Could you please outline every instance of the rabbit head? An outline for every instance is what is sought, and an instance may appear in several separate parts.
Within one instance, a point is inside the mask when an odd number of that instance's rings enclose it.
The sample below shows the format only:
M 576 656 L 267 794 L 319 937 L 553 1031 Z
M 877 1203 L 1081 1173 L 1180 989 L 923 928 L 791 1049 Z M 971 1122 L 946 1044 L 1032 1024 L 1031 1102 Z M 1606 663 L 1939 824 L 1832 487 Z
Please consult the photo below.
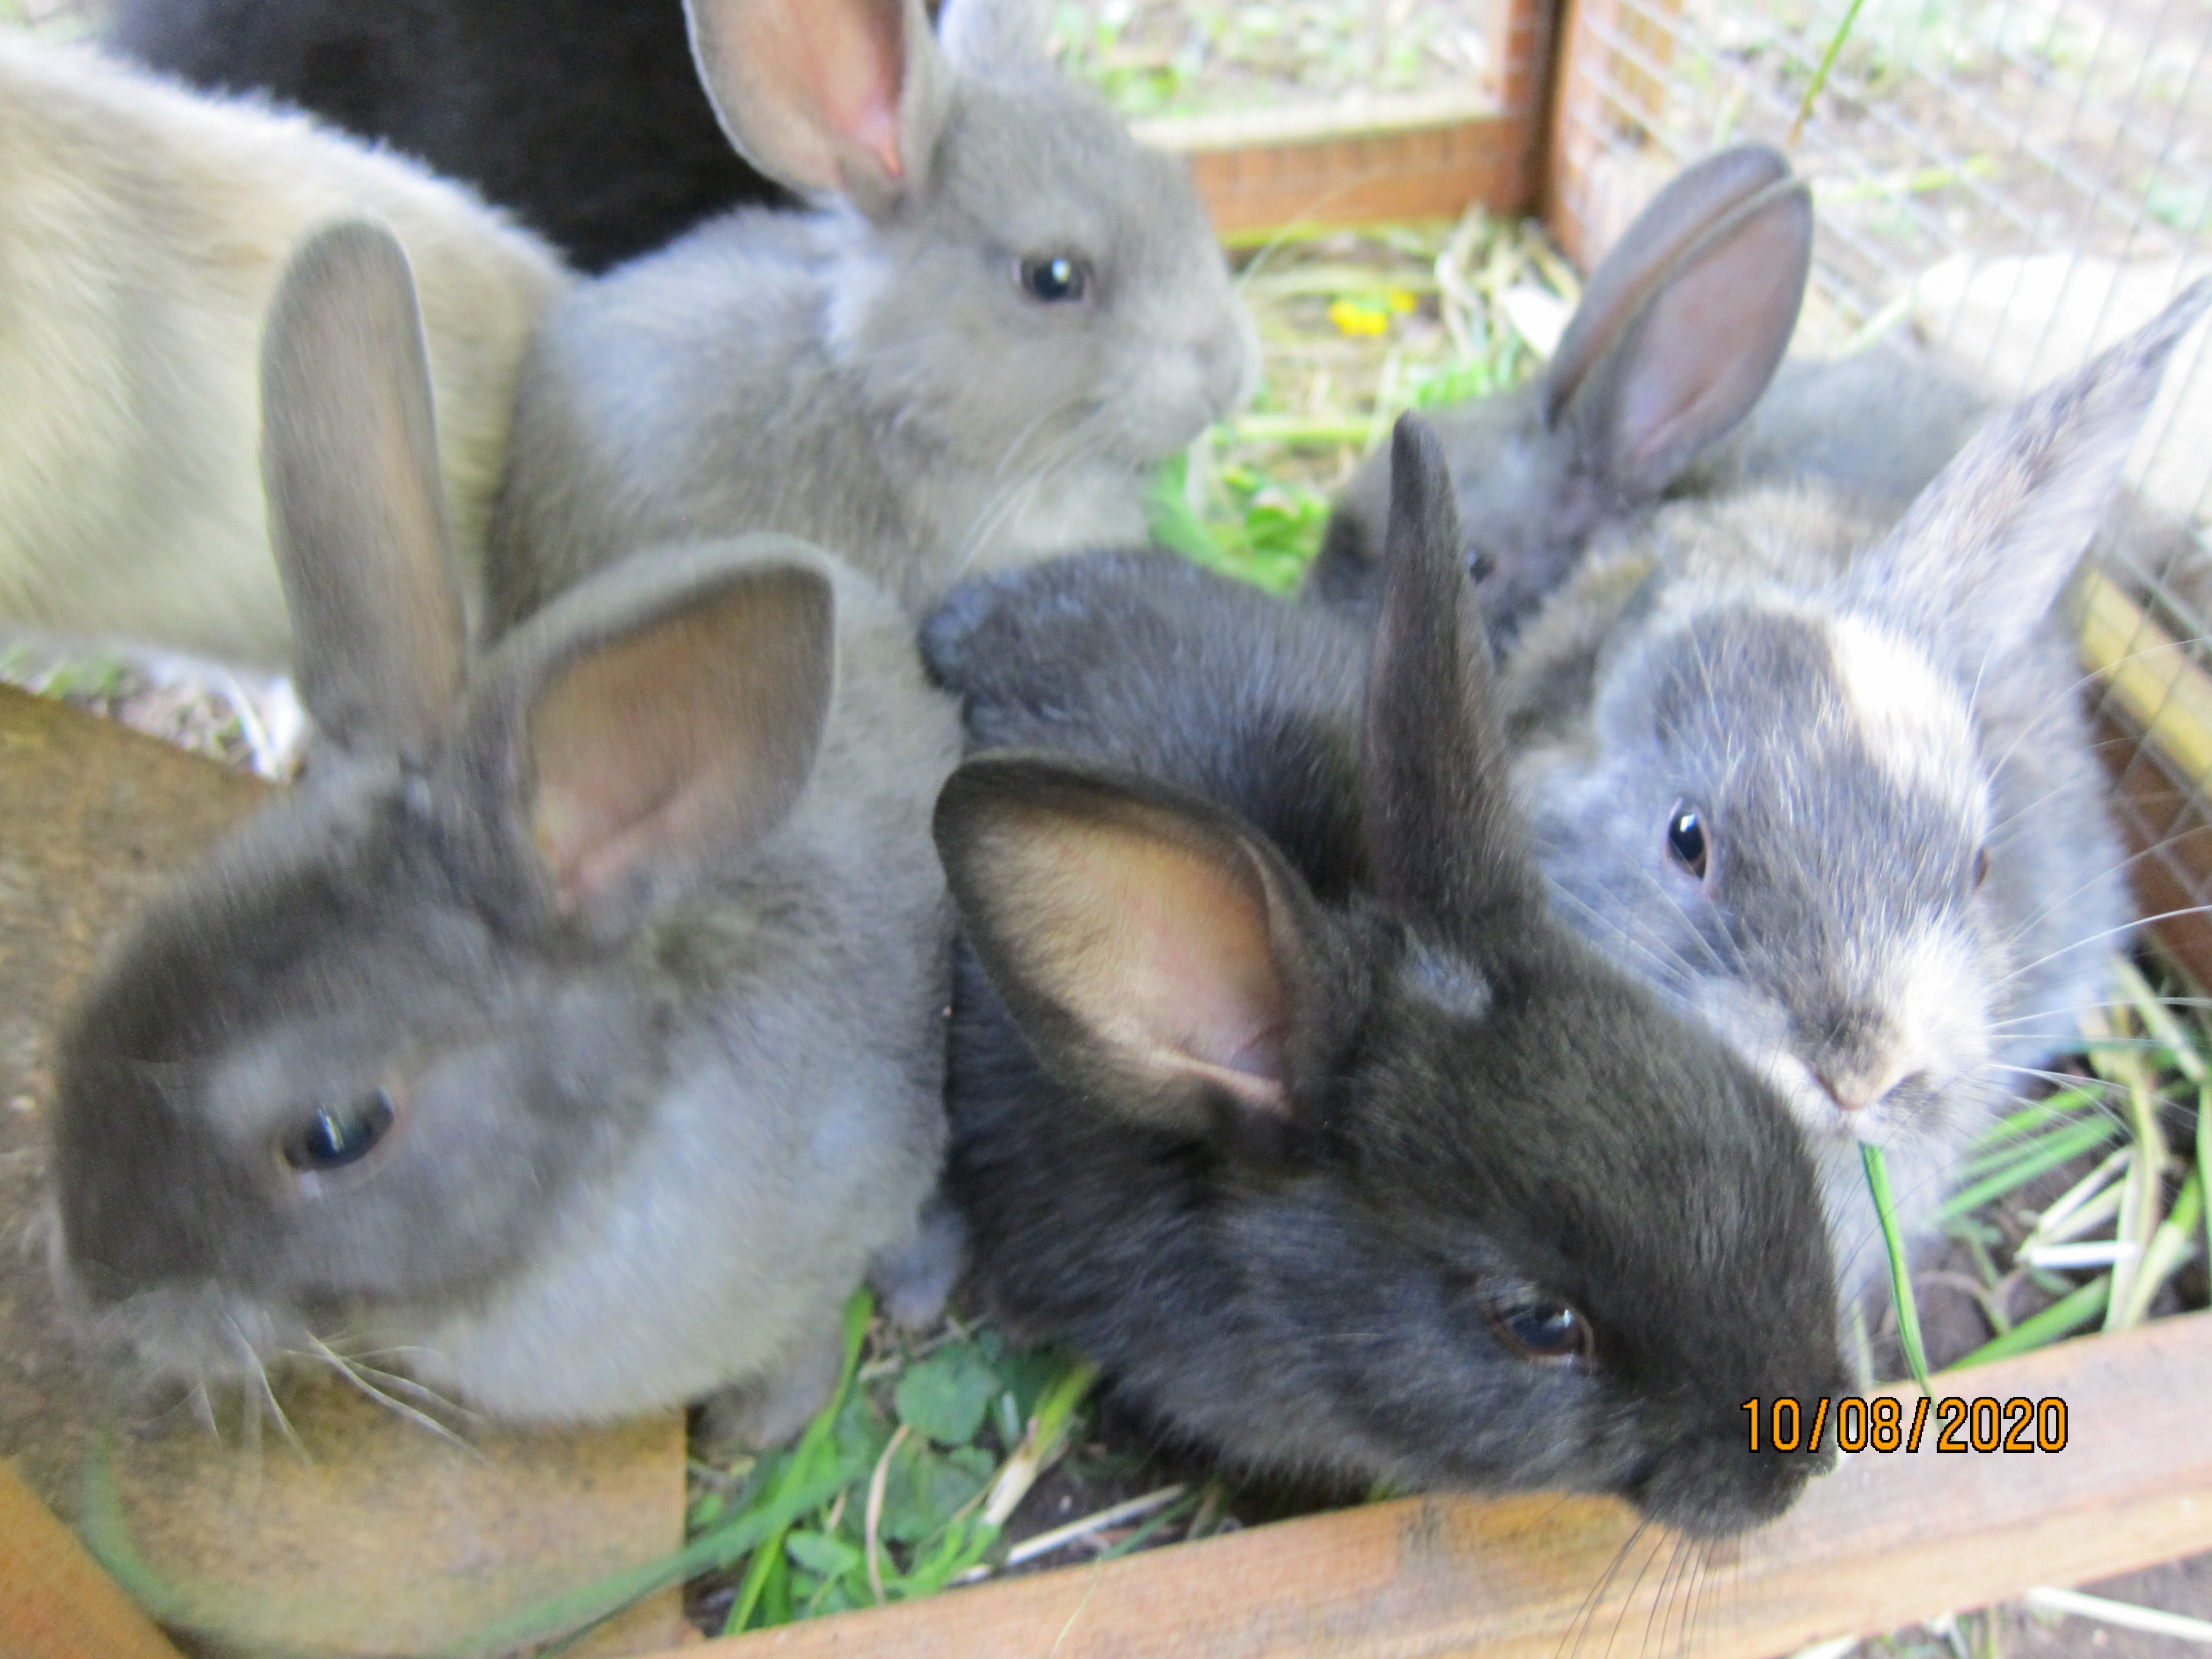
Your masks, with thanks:
M 974 959 L 958 983 L 951 1066 L 951 1186 L 972 1218 L 981 1283 L 1003 1310 L 1083 1346 L 1166 1425 L 1250 1468 L 1425 1486 L 1565 1486 L 1623 1493 L 1668 1522 L 1702 1534 L 1731 1532 L 1785 1508 L 1819 1461 L 1747 1455 L 1741 1402 L 1839 1387 L 1832 1288 L 1813 1177 L 1782 1106 L 1721 1044 L 1673 1018 L 1550 921 L 1495 720 L 1489 664 L 1463 577 L 1448 480 L 1432 439 L 1408 421 L 1397 435 L 1389 572 L 1372 651 L 1356 784 L 1370 880 L 1327 900 L 1260 828 L 1190 790 L 1070 757 L 1007 750 L 969 760 L 941 797 L 936 833 Z
M 1431 412 L 1455 480 L 1467 559 L 1494 638 L 1504 641 L 1563 580 L 1600 528 L 1658 501 L 1698 458 L 1735 428 L 1768 386 L 1794 330 L 1809 267 L 1812 222 L 1809 194 L 1777 151 L 1745 143 L 1689 167 L 1656 196 L 1593 275 L 1550 362 L 1534 381 L 1513 392 Z M 1334 511 L 1310 584 L 1322 599 L 1372 599 L 1389 490 L 1386 459 L 1379 451 L 1364 465 Z
M 906 922 L 911 1017 L 872 1006 L 855 1016 L 915 1027 L 911 1055 L 846 1054 L 845 1091 L 884 1091 L 873 1115 L 808 1084 L 779 1098 L 778 1048 L 823 1046 L 824 1013 L 807 1000 L 810 960 L 778 935 L 777 909 L 805 911 L 798 929 L 834 935 L 836 905 L 793 877 L 823 831 L 798 827 L 829 746 L 842 587 L 827 556 L 783 537 L 659 550 L 574 590 L 471 669 L 440 512 L 419 330 L 404 254 L 383 230 L 352 222 L 310 240 L 279 287 L 264 350 L 264 475 L 317 744 L 306 781 L 245 823 L 123 939 L 64 1038 L 55 1130 L 58 1279 L 96 1337 L 155 1374 L 198 1380 L 248 1375 L 287 1352 L 355 1364 L 365 1349 L 413 1351 L 417 1376 L 506 1416 L 593 1418 L 658 1406 L 775 1370 L 835 1313 L 874 1249 L 902 1243 L 933 1176 L 940 1131 L 933 1065 L 942 906 L 927 881 Z M 827 1170 L 861 1170 L 862 1221 L 823 1236 L 849 1186 Z M 907 832 L 920 868 L 931 778 L 924 753 Z M 823 943 L 815 977 L 848 973 Z
M 2119 854 L 2079 705 L 2079 678 L 2049 613 L 2095 532 L 2175 338 L 2212 297 L 2210 285 L 2182 298 L 2152 327 L 1984 428 L 1888 531 L 1854 520 L 1836 497 L 1806 488 L 1669 507 L 1560 593 L 1527 635 L 1510 695 L 1524 749 L 1516 771 L 1561 914 L 1626 968 L 1719 1030 L 1790 1099 L 1822 1166 L 1839 1255 L 1852 1275 L 1878 1260 L 1856 1146 L 1873 1142 L 1907 1165 L 1898 1182 L 1909 1225 L 1926 1224 L 1955 1155 L 2012 1090 L 2017 1066 L 2059 1049 L 2127 918 Z
M 686 0 L 702 73 L 732 140 L 763 172 L 852 216 L 849 240 L 837 256 L 827 324 L 836 358 L 868 384 L 872 402 L 956 437 L 961 459 L 986 462 L 1075 444 L 1134 468 L 1155 465 L 1242 400 L 1255 371 L 1253 328 L 1233 293 L 1202 208 L 1176 162 L 1139 147 L 1104 102 L 1059 74 L 1048 58 L 1040 0 L 947 0 L 936 35 L 920 0 Z

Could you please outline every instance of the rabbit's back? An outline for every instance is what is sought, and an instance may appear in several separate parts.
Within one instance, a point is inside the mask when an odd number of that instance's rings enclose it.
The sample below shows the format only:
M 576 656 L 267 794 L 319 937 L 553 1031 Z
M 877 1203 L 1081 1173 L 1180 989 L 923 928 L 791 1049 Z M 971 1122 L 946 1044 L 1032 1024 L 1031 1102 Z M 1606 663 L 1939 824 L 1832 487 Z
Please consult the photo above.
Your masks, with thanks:
M 1892 518 L 1902 514 L 1993 411 L 1995 404 L 1962 370 L 1910 342 L 1887 340 L 1833 359 L 1787 359 L 1742 427 L 1690 471 L 1675 493 L 1712 495 L 1729 490 L 1811 479 L 1851 497 L 1867 511 Z
M 921 647 L 933 674 L 963 695 L 971 748 L 1044 748 L 1110 764 L 1187 787 L 1231 806 L 1274 839 L 1332 896 L 1344 892 L 1358 856 L 1357 717 L 1369 646 L 1357 622 L 1323 607 L 1291 605 L 1163 552 L 1113 551 L 1060 560 L 962 585 L 924 625 Z
M 407 248 L 421 289 L 449 520 L 465 568 L 479 569 L 490 499 L 501 467 L 515 376 L 528 330 L 565 283 L 554 256 L 460 189 L 289 116 L 245 103 L 200 99 L 74 51 L 0 33 L 0 445 L 11 459 L 0 473 L 0 616 L 59 630 L 126 634 L 270 664 L 286 659 L 288 633 L 260 497 L 256 355 L 264 308 L 291 247 L 325 220 L 368 211 L 389 222 Z

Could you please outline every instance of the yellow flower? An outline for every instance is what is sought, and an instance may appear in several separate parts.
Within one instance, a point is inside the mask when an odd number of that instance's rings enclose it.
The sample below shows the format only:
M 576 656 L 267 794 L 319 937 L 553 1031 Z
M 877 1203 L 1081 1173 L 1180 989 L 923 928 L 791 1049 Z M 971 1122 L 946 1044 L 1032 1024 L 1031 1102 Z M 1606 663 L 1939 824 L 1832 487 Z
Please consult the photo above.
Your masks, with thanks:
M 1392 287 L 1377 295 L 1339 299 L 1329 307 L 1327 314 L 1343 336 L 1365 338 L 1387 332 L 1392 316 L 1412 313 L 1418 303 L 1415 295 L 1405 289 Z
M 1389 313 L 1370 305 L 1349 300 L 1339 300 L 1328 307 L 1328 315 L 1342 335 L 1352 337 L 1374 337 L 1385 333 L 1389 325 Z

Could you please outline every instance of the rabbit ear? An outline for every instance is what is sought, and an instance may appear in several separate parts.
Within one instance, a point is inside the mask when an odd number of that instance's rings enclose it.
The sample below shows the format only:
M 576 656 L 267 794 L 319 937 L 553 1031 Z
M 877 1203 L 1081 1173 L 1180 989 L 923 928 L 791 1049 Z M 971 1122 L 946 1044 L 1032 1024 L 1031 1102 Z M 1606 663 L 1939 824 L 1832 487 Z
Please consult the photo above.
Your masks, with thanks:
M 1245 1120 L 1289 1121 L 1291 1074 L 1316 1015 L 1316 971 L 1323 923 L 1310 890 L 1282 860 L 1232 816 L 1198 798 L 1138 776 L 1084 768 L 1059 758 L 1010 752 L 969 760 L 948 781 L 935 811 L 935 836 L 967 936 L 1007 1008 L 1045 1065 L 1088 1097 L 1148 1125 L 1203 1135 L 1216 1127 L 1223 1103 Z
M 814 550 L 781 537 L 752 537 L 694 548 L 655 550 L 570 591 L 504 643 L 481 678 L 458 755 L 465 844 L 472 842 L 487 892 L 532 919 L 579 923 L 593 938 L 619 939 L 705 874 L 741 858 L 789 815 L 814 768 L 832 696 L 836 663 L 833 591 Z
M 1480 958 L 1485 944 L 1543 914 L 1544 890 L 1530 852 L 1531 833 L 1514 802 L 1489 648 L 1464 573 L 1457 513 L 1447 465 L 1432 430 L 1416 416 L 1406 415 L 1394 428 L 1382 593 L 1366 690 L 1363 765 L 1368 846 L 1378 892 L 1406 920 L 1433 923 Z
M 685 0 L 695 59 L 724 131 L 747 161 L 795 191 L 841 192 L 872 219 L 886 214 L 907 194 L 922 190 L 945 115 L 947 74 L 921 0 Z
M 1576 423 L 1595 473 L 1624 501 L 1657 497 L 1688 463 L 1741 422 L 1768 386 L 1794 332 L 1809 270 L 1813 220 L 1809 191 L 1793 179 L 1771 185 L 1713 227 L 1676 260 L 1608 355 L 1589 375 L 1566 417 Z
M 939 33 L 946 60 L 965 70 L 976 71 L 1024 64 L 1045 64 L 1048 60 L 1048 35 L 1042 0 L 945 0 L 939 15 Z
M 293 626 L 297 680 L 321 738 L 347 750 L 421 751 L 453 717 L 464 674 L 465 621 L 458 575 L 446 533 L 428 368 L 410 272 L 403 249 L 386 228 L 357 221 L 337 223 L 313 235 L 291 258 L 272 301 L 261 355 L 262 468 L 271 538 Z
M 1571 422 L 1582 436 L 1588 463 L 1621 501 L 1647 499 L 1658 494 L 1692 458 L 1736 425 L 1765 390 L 1794 331 L 1809 268 L 1812 218 L 1809 194 L 1778 153 L 1762 145 L 1743 145 L 1709 158 L 1680 174 L 1644 210 L 1594 276 L 1546 374 L 1544 413 L 1548 426 Z
M 1944 650 L 1962 674 L 1977 676 L 1985 659 L 2018 647 L 2045 616 L 2095 534 L 2178 341 L 2212 305 L 2212 279 L 2200 279 L 2146 325 L 2068 378 L 2016 404 L 1982 428 L 1923 492 L 1882 543 L 1855 563 L 1850 586 L 1862 603 Z

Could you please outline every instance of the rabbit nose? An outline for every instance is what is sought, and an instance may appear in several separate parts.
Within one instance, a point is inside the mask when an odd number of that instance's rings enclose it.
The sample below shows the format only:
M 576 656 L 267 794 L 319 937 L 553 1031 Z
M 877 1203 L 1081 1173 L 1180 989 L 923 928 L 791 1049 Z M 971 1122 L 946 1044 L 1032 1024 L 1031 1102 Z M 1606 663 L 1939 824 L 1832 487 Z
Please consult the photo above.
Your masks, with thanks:
M 1929 1075 L 1924 1068 L 1905 1072 L 1891 1072 L 1869 1082 L 1856 1079 L 1838 1081 L 1825 1073 L 1815 1073 L 1816 1082 L 1838 1109 L 1849 1117 L 1864 1110 L 1871 1104 L 1908 1103 L 1911 1097 L 1925 1091 Z
M 1824 1073 L 1815 1073 L 1815 1079 L 1822 1091 L 1837 1108 L 1848 1116 L 1861 1111 L 1871 1097 L 1871 1092 L 1848 1084 L 1839 1085 Z

